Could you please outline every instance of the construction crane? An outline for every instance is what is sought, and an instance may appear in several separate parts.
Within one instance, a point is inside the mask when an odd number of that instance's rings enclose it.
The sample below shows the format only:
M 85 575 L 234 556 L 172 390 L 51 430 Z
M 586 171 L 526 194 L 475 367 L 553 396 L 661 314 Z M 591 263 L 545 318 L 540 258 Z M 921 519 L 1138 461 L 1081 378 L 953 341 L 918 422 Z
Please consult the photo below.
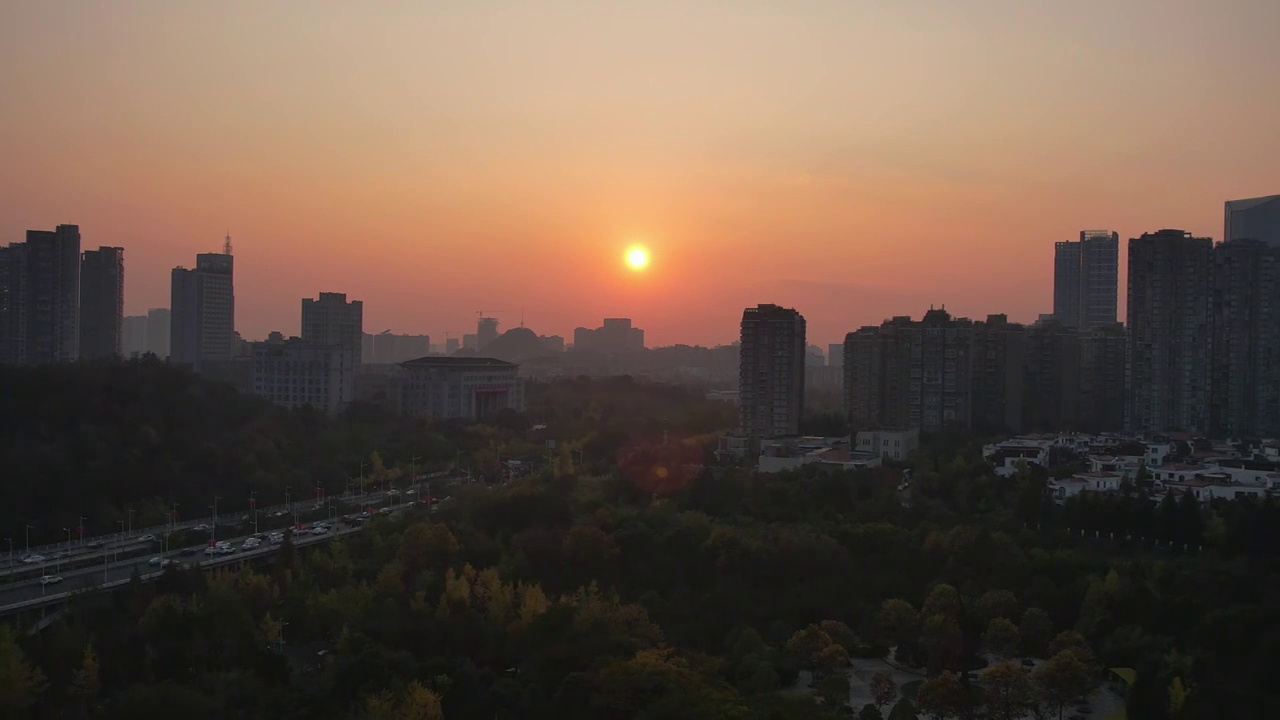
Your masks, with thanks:
M 487 317 L 493 317 L 490 315 L 486 315 L 486 311 L 481 310 L 477 310 L 478 317 L 482 318 Z M 506 311 L 494 311 L 491 310 L 487 312 L 491 313 L 504 312 Z

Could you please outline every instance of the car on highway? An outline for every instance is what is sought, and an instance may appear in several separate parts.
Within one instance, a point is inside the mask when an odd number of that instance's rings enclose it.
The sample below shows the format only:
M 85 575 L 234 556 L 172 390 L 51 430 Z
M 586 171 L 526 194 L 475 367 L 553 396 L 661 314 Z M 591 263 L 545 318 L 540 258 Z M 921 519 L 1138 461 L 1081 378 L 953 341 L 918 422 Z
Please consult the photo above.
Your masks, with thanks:
M 260 545 L 261 541 L 259 539 L 252 537 L 246 539 L 243 543 L 243 549 L 248 550 L 256 549 Z
M 284 538 L 283 533 L 273 533 L 269 535 L 268 540 L 271 544 L 279 544 L 283 542 Z
M 87 544 L 90 549 L 100 549 L 104 547 L 105 543 L 101 541 L 94 541 Z
M 200 532 L 207 531 L 211 529 L 208 525 L 204 524 L 200 524 L 191 528 L 192 531 L 196 531 Z
M 21 558 L 21 562 L 28 564 L 34 564 L 44 562 L 46 558 L 44 556 L 37 554 L 32 554 Z
M 41 577 L 41 584 L 46 586 L 48 585 L 60 583 L 64 580 L 60 575 L 47 575 Z
M 153 566 L 166 567 L 177 564 L 177 561 L 172 559 L 168 559 L 157 556 L 150 558 L 149 565 Z
M 137 538 L 139 542 L 154 542 L 157 540 L 155 536 L 151 534 L 146 534 Z
M 310 531 L 312 535 L 322 535 L 328 532 L 328 528 L 322 525 L 317 525 Z
M 179 553 L 180 555 L 185 556 L 189 556 L 197 554 L 200 551 L 196 548 L 183 548 Z

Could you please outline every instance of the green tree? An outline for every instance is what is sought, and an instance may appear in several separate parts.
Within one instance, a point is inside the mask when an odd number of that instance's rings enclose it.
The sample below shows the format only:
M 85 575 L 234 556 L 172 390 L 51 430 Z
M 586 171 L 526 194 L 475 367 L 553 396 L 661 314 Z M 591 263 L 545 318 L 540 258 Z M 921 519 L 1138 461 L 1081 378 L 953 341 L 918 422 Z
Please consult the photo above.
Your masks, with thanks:
M 913 639 L 919 631 L 921 615 L 908 601 L 900 599 L 891 599 L 883 602 L 879 611 L 877 621 L 878 633 L 886 643 L 902 643 Z
M 980 676 L 989 709 L 993 720 L 1016 720 L 1024 715 L 1035 701 L 1034 689 L 1030 672 L 1018 662 L 1004 661 L 988 667 Z
M 937 615 L 941 615 L 953 619 L 958 619 L 963 607 L 959 593 L 954 586 L 947 584 L 939 584 L 933 588 L 922 606 L 921 615 L 926 618 Z
M 397 714 L 398 720 L 443 720 L 444 716 L 441 704 L 441 698 L 436 692 L 413 680 L 408 686 L 405 697 L 400 703 Z
M 982 642 L 991 653 L 1001 658 L 1011 657 L 1017 653 L 1021 643 L 1018 627 L 1011 621 L 1003 617 L 995 617 L 988 624 L 982 636 Z
M 832 708 L 838 708 L 847 704 L 850 696 L 850 683 L 848 675 L 843 672 L 831 672 L 824 675 L 817 683 L 815 687 L 815 694 L 822 699 L 824 706 Z
M 1021 639 L 1023 652 L 1029 655 L 1040 656 L 1045 653 L 1053 634 L 1053 624 L 1047 613 L 1039 608 L 1032 607 L 1023 612 L 1019 629 L 1019 634 Z
M 75 671 L 72 682 L 71 694 L 79 700 L 84 714 L 89 714 L 91 708 L 96 704 L 101 688 L 98 658 L 91 643 L 85 647 L 80 668 Z
M 868 703 L 863 706 L 858 715 L 858 720 L 883 720 L 883 715 L 879 707 L 871 703 Z
M 929 617 L 925 622 L 921 632 L 921 642 L 928 654 L 930 671 L 936 673 L 947 667 L 953 667 L 963 648 L 963 638 L 961 630 L 955 619 L 943 614 L 936 614 Z
M 1191 692 L 1184 684 L 1181 677 L 1174 677 L 1169 686 L 1168 691 L 1168 715 L 1171 720 L 1179 720 L 1184 714 L 1187 702 Z
M 896 703 L 889 715 L 889 720 L 918 720 L 919 716 L 916 705 L 909 699 L 904 697 Z
M 1012 592 L 1005 590 L 992 590 L 984 593 L 977 602 L 977 607 L 980 617 L 987 622 L 997 618 L 1002 618 L 1010 620 L 1016 618 L 1019 606 L 1016 596 Z

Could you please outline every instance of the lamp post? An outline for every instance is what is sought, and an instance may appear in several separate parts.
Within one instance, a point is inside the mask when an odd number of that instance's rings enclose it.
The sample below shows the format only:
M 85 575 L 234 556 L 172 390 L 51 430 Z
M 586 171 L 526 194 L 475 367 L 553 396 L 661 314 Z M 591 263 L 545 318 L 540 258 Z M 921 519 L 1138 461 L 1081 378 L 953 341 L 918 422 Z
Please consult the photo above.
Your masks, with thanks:
M 61 555 L 60 553 L 55 562 L 55 575 L 60 574 L 60 565 Z M 67 532 L 68 542 L 68 548 L 71 545 L 72 531 L 70 528 L 63 528 L 64 531 Z
M 291 486 L 286 486 L 285 491 L 285 498 L 286 512 L 292 512 L 291 495 Z
M 176 531 L 176 524 L 178 515 L 177 511 L 179 504 L 175 502 L 171 505 L 170 522 L 170 532 Z
M 13 538 L 6 538 L 9 545 L 8 560 L 8 564 L 11 569 L 13 565 L 12 555 L 13 556 Z
M 132 509 L 127 509 L 127 528 L 126 537 L 131 536 L 132 532 L 132 517 L 135 511 Z
M 256 505 L 256 500 L 257 490 L 251 491 L 249 501 L 251 511 L 253 516 L 254 530 L 255 536 L 258 532 L 258 515 Z
M 125 529 L 126 525 L 124 520 L 119 520 L 116 522 L 120 525 L 121 535 L 123 536 Z M 115 551 L 116 558 L 118 561 L 118 554 L 120 542 L 116 542 Z M 104 559 L 108 553 L 104 552 Z M 124 540 L 122 538 L 121 542 Z
M 78 518 L 79 524 L 77 528 L 78 533 L 81 544 L 83 544 L 83 539 L 85 531 L 85 523 L 88 518 L 83 516 Z
M 30 555 L 30 545 L 29 540 L 30 530 L 34 527 L 31 525 L 26 523 L 25 528 L 25 536 L 26 554 Z

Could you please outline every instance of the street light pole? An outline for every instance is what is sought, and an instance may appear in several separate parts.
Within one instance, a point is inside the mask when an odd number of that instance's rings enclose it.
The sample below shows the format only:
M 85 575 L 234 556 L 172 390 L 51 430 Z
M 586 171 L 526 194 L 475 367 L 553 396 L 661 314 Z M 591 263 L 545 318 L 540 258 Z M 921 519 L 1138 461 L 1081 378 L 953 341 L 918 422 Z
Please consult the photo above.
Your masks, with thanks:
M 285 496 L 286 512 L 292 512 L 291 495 L 291 486 L 286 486 L 285 491 Z
M 80 539 L 82 545 L 83 541 L 85 527 L 85 523 L 88 518 L 83 516 L 79 517 L 79 524 L 77 528 Z
M 124 520 L 119 520 L 116 522 L 120 525 L 122 536 L 126 526 Z M 115 551 L 116 558 L 118 561 L 118 554 L 120 542 L 116 542 Z M 104 559 L 107 554 L 108 553 L 104 552 Z M 123 542 L 123 539 L 120 541 Z
M 60 574 L 60 565 L 61 555 L 60 553 L 56 560 L 55 565 L 55 575 Z M 62 528 L 67 532 L 68 540 L 68 548 L 71 544 L 72 530 L 69 528 Z
M 132 517 L 134 513 L 134 509 L 127 509 L 127 516 L 128 520 L 126 537 L 131 536 L 132 532 Z
M 251 510 L 253 514 L 254 530 L 255 536 L 258 532 L 258 515 L 256 505 L 256 500 L 257 490 L 251 491 L 249 501 Z
M 178 503 L 174 502 L 172 504 L 170 516 L 170 532 L 173 532 L 176 528 Z
M 12 558 L 13 554 L 13 538 L 6 538 L 9 545 L 8 562 L 9 567 L 12 568 L 13 564 Z
M 26 545 L 26 554 L 30 555 L 30 547 L 29 538 L 30 530 L 34 527 L 28 523 L 25 527 Z

